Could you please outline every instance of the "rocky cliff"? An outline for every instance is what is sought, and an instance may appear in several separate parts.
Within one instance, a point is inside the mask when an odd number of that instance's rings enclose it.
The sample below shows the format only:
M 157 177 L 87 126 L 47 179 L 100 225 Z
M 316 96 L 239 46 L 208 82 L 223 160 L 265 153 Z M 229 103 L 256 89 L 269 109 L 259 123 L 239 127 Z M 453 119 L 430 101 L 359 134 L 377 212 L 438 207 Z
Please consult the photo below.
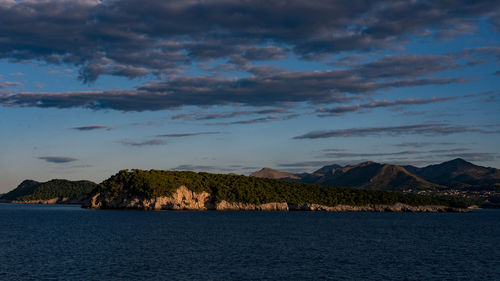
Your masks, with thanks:
M 186 188 L 186 186 L 181 186 L 169 196 L 158 197 L 154 198 L 146 198 L 137 196 L 129 197 L 123 196 L 109 197 L 99 192 L 85 201 L 81 206 L 85 208 L 100 209 L 127 209 L 150 210 L 240 210 L 263 211 L 317 211 L 340 212 L 465 212 L 469 211 L 468 209 L 448 207 L 436 205 L 414 206 L 398 203 L 391 205 L 375 205 L 355 206 L 347 205 L 327 206 L 316 204 L 291 204 L 284 202 L 274 202 L 262 204 L 256 204 L 237 202 L 228 202 L 224 200 L 216 203 L 212 196 L 206 192 L 197 193 Z

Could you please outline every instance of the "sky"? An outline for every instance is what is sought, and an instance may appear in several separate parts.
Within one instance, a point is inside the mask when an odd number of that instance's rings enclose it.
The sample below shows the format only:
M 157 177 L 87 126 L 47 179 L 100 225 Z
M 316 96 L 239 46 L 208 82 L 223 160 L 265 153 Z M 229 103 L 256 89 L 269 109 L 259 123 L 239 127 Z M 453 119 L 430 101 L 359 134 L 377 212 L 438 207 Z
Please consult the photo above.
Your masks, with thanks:
M 367 1 L 199 0 L 166 1 L 162 0 L 26 0 L 0 0 L 0 193 L 10 190 L 26 179 L 45 181 L 55 178 L 84 179 L 100 182 L 121 169 L 165 169 L 247 174 L 265 167 L 292 172 L 311 172 L 327 164 L 347 165 L 367 161 L 420 166 L 438 163 L 459 157 L 482 166 L 500 167 L 500 1 Z

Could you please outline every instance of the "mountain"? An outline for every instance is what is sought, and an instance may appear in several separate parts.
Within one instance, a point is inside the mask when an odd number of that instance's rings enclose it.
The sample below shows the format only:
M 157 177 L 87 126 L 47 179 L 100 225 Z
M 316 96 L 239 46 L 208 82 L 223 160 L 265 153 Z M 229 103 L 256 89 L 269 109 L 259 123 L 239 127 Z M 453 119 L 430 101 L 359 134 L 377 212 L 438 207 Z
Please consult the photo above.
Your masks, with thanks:
M 264 169 L 253 174 L 257 174 L 261 177 L 280 179 L 292 179 L 300 182 L 316 184 L 362 188 L 369 189 L 394 190 L 408 190 L 408 189 L 419 190 L 476 187 L 483 188 L 491 188 L 495 189 L 500 187 L 500 170 L 494 168 L 478 166 L 459 158 L 438 164 L 432 165 L 420 168 L 413 166 L 402 166 L 378 163 L 369 161 L 353 165 L 341 166 L 336 164 L 325 166 L 311 173 L 295 174 L 291 174 L 269 169 L 273 173 L 261 173 Z M 295 177 L 287 176 L 276 177 L 283 174 L 293 175 Z
M 90 192 L 98 185 L 89 181 L 72 181 L 60 179 L 55 179 L 47 182 L 39 182 L 31 180 L 26 180 L 13 190 L 3 195 L 0 199 L 5 201 L 6 200 L 19 202 L 42 203 L 80 203 L 87 195 Z
M 467 201 L 471 205 L 476 205 L 489 208 L 500 208 L 500 169 L 478 166 L 459 158 L 453 160 L 420 168 L 412 166 L 402 166 L 370 162 L 366 162 L 354 165 L 341 166 L 336 164 L 325 166 L 311 173 L 295 174 L 301 178 L 293 181 L 314 184 L 380 190 L 402 191 L 408 193 L 424 194 Z
M 338 169 L 342 168 L 342 166 L 335 164 L 331 165 L 325 166 L 319 169 L 314 172 L 313 173 L 313 174 L 317 174 L 324 175 L 332 174 Z
M 478 166 L 459 158 L 453 160 L 434 165 L 430 165 L 422 168 L 411 166 L 404 166 L 407 170 L 425 179 L 442 185 L 463 187 L 466 186 L 476 186 L 495 185 L 500 186 L 500 169 Z
M 342 167 L 338 165 L 325 166 L 309 175 L 304 177 L 299 181 L 303 182 L 336 186 L 354 187 L 359 188 L 389 190 L 400 191 L 410 189 L 433 189 L 440 186 L 411 173 L 404 168 L 396 165 L 382 164 L 374 162 L 366 162 L 358 164 Z
M 294 174 L 285 172 L 278 171 L 270 168 L 264 168 L 251 174 L 250 176 L 260 178 L 281 179 L 297 180 L 302 178 Z

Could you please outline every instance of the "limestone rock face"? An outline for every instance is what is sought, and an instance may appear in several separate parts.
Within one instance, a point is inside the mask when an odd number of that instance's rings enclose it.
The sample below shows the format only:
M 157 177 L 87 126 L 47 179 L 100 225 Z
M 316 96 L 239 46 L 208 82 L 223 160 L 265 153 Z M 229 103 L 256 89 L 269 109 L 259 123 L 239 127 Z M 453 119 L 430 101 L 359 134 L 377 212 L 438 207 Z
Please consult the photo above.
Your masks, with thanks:
M 212 209 L 211 197 L 209 193 L 205 192 L 197 193 L 184 186 L 180 186 L 171 196 L 158 197 L 152 198 L 132 197 L 130 198 L 122 196 L 112 197 L 107 197 L 103 194 L 99 193 L 95 195 L 85 202 L 81 207 L 96 209 L 132 209 L 155 210 L 203 210 Z

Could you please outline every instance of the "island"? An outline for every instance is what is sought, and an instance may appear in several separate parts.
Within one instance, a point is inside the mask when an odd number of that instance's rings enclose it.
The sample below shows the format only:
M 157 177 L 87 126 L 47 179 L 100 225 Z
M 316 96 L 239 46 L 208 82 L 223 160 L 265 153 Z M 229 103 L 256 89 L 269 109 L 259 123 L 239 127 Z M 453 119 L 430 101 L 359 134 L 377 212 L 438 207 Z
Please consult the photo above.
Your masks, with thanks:
M 215 174 L 200 172 L 180 171 L 144 170 L 134 169 L 120 171 L 103 182 L 90 192 L 81 207 L 95 209 L 127 209 L 150 210 L 245 210 L 268 211 L 320 211 L 339 212 L 352 211 L 393 212 L 464 212 L 469 211 L 464 204 L 457 201 L 405 193 L 377 190 L 369 190 L 328 186 L 245 176 L 241 175 Z
M 83 180 L 79 181 L 71 181 L 63 179 L 54 179 L 46 182 L 39 182 L 31 180 L 26 180 L 14 189 L 0 197 L 1 202 L 23 203 L 34 204 L 82 204 L 88 198 L 88 194 L 97 187 L 97 184 L 90 181 Z

